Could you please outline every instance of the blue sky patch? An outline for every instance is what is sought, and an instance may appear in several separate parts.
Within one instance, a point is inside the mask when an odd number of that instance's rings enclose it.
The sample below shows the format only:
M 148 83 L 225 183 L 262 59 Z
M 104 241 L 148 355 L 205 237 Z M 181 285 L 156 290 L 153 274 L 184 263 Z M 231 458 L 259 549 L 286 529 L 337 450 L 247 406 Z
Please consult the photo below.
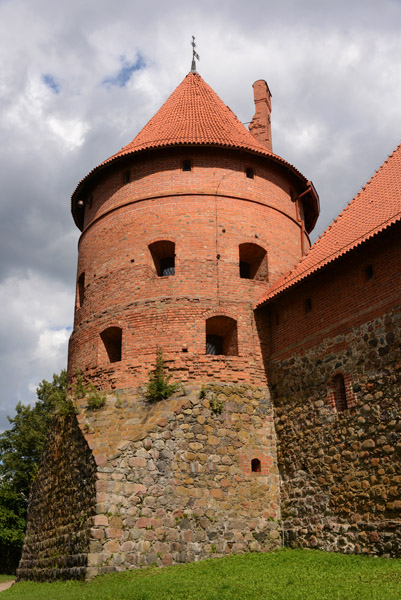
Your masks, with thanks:
M 107 86 L 112 86 L 125 87 L 134 72 L 140 70 L 144 68 L 146 64 L 144 59 L 140 53 L 137 58 L 134 62 L 128 62 L 125 56 L 120 57 L 121 67 L 117 74 L 111 77 L 105 79 L 102 83 Z
M 42 76 L 42 80 L 45 85 L 51 89 L 53 93 L 57 94 L 59 93 L 61 88 L 60 84 L 56 81 L 52 75 L 48 74 L 43 74 Z

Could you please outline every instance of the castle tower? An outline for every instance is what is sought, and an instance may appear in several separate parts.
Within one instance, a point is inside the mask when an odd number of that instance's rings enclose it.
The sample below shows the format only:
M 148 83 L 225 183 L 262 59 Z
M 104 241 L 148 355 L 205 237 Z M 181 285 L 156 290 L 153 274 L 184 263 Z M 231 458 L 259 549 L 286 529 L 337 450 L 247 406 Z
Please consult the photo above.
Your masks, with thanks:
M 79 248 L 75 325 L 70 345 L 69 370 L 71 375 L 78 368 L 103 389 L 126 388 L 143 383 L 154 360 L 157 345 L 162 348 L 166 358 L 181 380 L 265 383 L 265 375 L 258 346 L 258 337 L 251 308 L 267 288 L 294 265 L 309 246 L 308 232 L 313 228 L 318 212 L 318 200 L 313 188 L 295 168 L 271 152 L 266 145 L 251 135 L 196 72 L 190 72 L 157 113 L 130 144 L 96 168 L 79 184 L 72 197 L 72 211 L 75 222 L 82 231 Z M 266 99 L 268 90 L 266 82 L 255 82 L 257 132 L 269 130 Z
M 39 568 L 41 578 L 83 576 L 151 564 L 165 565 L 234 552 L 271 549 L 281 544 L 279 486 L 272 411 L 261 345 L 266 336 L 252 309 L 264 292 L 299 260 L 309 246 L 309 234 L 318 216 L 318 198 L 313 186 L 294 167 L 271 151 L 270 94 L 264 81 L 255 83 L 254 137 L 197 73 L 192 70 L 133 141 L 93 170 L 79 184 L 72 197 L 72 214 L 80 231 L 75 316 L 69 351 L 69 378 L 73 381 L 77 370 L 107 396 L 105 404 L 94 410 L 87 397 L 77 399 L 77 420 L 52 432 L 46 452 L 47 466 L 52 456 L 74 457 L 74 480 L 64 484 L 62 534 L 52 531 L 51 516 L 40 518 L 45 494 L 47 510 L 59 503 L 61 481 L 44 463 L 35 488 L 20 577 L 35 578 Z M 151 404 L 144 393 L 159 350 L 163 352 L 165 368 L 174 381 L 182 384 L 174 395 Z M 76 514 L 86 515 L 79 522 L 79 544 L 73 541 Z M 86 472 L 82 494 L 68 491 L 79 487 L 79 472 Z M 54 547 L 61 548 L 61 558 L 54 558 Z

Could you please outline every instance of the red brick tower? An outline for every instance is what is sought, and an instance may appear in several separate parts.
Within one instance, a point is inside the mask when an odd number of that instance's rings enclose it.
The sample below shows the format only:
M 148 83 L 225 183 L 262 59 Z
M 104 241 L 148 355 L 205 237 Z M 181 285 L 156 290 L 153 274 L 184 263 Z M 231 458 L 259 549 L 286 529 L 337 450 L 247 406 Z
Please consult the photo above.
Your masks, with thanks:
M 313 187 L 296 169 L 271 151 L 270 116 L 270 93 L 264 81 L 254 84 L 256 111 L 251 127 L 256 137 L 252 136 L 196 72 L 190 72 L 157 113 L 129 145 L 96 168 L 79 184 L 72 198 L 72 210 L 75 222 L 83 232 L 79 244 L 77 295 L 74 332 L 71 338 L 69 361 L 70 374 L 78 368 L 104 389 L 127 388 L 143 383 L 154 360 L 157 345 L 162 348 L 166 359 L 181 380 L 266 382 L 253 315 L 252 306 L 269 286 L 296 263 L 309 246 L 308 232 L 313 228 L 318 212 L 318 199 Z
M 313 187 L 295 168 L 271 152 L 270 94 L 264 81 L 255 83 L 256 113 L 250 134 L 196 72 L 190 72 L 153 118 L 129 145 L 94 169 L 78 186 L 72 198 L 72 214 L 83 234 L 80 238 L 74 331 L 70 341 L 69 372 L 71 380 L 77 369 L 106 394 L 106 401 L 95 406 L 88 397 L 74 399 L 78 413 L 53 427 L 32 496 L 28 529 L 19 575 L 24 578 L 79 577 L 151 564 L 165 565 L 235 552 L 270 549 L 281 545 L 280 495 L 273 413 L 262 356 L 260 324 L 255 320 L 253 306 L 274 282 L 294 265 L 309 246 L 308 234 L 318 214 L 318 199 Z M 169 374 L 186 387 L 160 402 L 150 403 L 143 389 L 155 364 L 157 348 L 162 348 Z

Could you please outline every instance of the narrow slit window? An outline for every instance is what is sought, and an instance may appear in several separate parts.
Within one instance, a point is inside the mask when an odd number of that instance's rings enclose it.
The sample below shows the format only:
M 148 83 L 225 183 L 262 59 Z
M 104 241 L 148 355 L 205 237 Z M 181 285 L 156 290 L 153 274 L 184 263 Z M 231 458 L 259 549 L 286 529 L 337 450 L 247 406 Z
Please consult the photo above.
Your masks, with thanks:
M 252 279 L 262 281 L 268 281 L 268 273 L 267 254 L 266 250 L 257 244 L 249 243 L 239 244 L 239 270 L 240 278 L 247 279 Z
M 167 240 L 163 240 L 150 244 L 149 248 L 153 261 L 154 269 L 159 277 L 175 276 L 175 243 Z
M 206 354 L 213 355 L 238 355 L 237 322 L 229 317 L 223 316 L 214 316 L 206 320 Z
M 191 160 L 187 159 L 182 162 L 182 171 L 184 171 L 188 172 L 192 170 L 192 165 Z
M 122 329 L 118 327 L 109 327 L 100 334 L 100 335 L 107 358 L 110 363 L 113 363 L 121 361 L 122 351 Z
M 130 173 L 129 171 L 125 171 L 123 174 L 123 183 L 124 185 L 130 182 Z
M 251 462 L 251 471 L 254 472 L 261 472 L 261 462 L 258 458 L 254 458 Z
M 337 374 L 333 379 L 334 394 L 334 398 L 337 411 L 341 412 L 347 409 L 348 407 L 345 384 L 344 378 L 342 374 Z
M 305 312 L 308 313 L 312 311 L 312 299 L 310 298 L 306 298 L 305 301 L 304 306 L 305 304 Z
M 366 280 L 370 280 L 374 278 L 374 271 L 373 264 L 369 264 L 365 266 L 365 276 Z
M 248 167 L 245 169 L 246 177 L 250 179 L 254 179 L 254 170 L 252 168 Z
M 77 292 L 78 302 L 78 306 L 80 309 L 83 305 L 85 296 L 85 274 L 84 272 L 79 276 L 78 281 Z

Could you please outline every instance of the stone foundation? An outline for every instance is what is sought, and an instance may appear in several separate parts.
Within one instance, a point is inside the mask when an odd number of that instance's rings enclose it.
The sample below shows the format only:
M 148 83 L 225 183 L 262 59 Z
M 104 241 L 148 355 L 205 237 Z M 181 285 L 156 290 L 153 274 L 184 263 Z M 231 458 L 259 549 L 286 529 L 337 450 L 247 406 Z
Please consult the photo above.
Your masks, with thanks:
M 401 373 L 401 313 L 395 312 L 373 320 L 342 335 L 327 339 L 305 352 L 296 353 L 284 360 L 274 359 L 272 363 L 272 385 L 276 416 L 279 465 L 282 478 L 282 507 L 286 543 L 292 546 L 307 546 L 334 551 L 401 556 L 401 430 L 400 407 Z M 333 375 L 339 372 L 345 375 L 348 409 L 338 413 L 335 407 L 331 383 Z
M 53 420 L 37 476 L 32 487 L 29 506 L 27 531 L 24 543 L 22 556 L 17 574 L 19 580 L 27 579 L 40 581 L 60 579 L 82 579 L 86 574 L 90 527 L 95 510 L 96 466 L 91 453 L 78 425 L 75 415 L 59 416 Z
M 89 410 L 84 399 L 79 401 L 78 424 L 91 450 L 91 455 L 82 451 L 82 473 L 86 474 L 93 459 L 96 463 L 96 484 L 79 486 L 88 493 L 87 504 L 93 512 L 89 530 L 80 525 L 81 505 L 63 496 L 71 487 L 63 473 L 68 473 L 71 462 L 71 431 L 58 437 L 54 431 L 47 447 L 39 476 L 40 486 L 36 486 L 32 496 L 28 534 L 19 573 L 20 578 L 92 577 L 98 574 L 150 565 L 166 565 L 249 551 L 267 551 L 281 546 L 282 540 L 279 500 L 279 483 L 272 409 L 268 388 L 211 383 L 182 390 L 169 399 L 152 404 L 144 399 L 143 390 L 122 390 L 109 394 L 104 408 L 94 411 Z M 48 467 L 55 453 L 56 439 L 65 445 L 52 469 Z M 51 520 L 60 514 L 63 525 L 56 520 L 53 529 Z M 47 524 L 41 534 L 40 519 L 45 519 Z

